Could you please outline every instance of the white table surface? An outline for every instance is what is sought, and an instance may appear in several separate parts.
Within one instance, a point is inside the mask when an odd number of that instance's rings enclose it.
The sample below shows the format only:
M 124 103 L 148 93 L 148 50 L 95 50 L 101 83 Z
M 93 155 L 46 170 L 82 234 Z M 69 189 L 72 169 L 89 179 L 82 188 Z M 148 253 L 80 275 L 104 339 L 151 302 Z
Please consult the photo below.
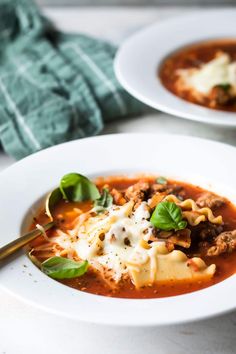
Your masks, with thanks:
M 42 311 L 23 303 L 0 289 L 0 354 L 72 354 L 76 353 L 85 354 L 155 354 L 229 354 L 236 353 L 236 312 L 205 321 L 170 327 L 145 329 L 126 329 L 101 327 L 81 324 L 74 321 L 70 321 Z M 136 30 L 152 22 L 194 11 L 194 8 L 132 8 L 93 8 L 59 8 L 45 9 L 46 13 L 53 19 L 60 28 L 67 31 L 81 32 L 105 38 L 119 44 L 123 39 Z M 203 137 L 225 142 L 236 145 L 236 130 L 219 128 L 179 119 L 160 112 L 156 112 L 145 116 L 116 122 L 106 126 L 103 133 L 134 132 L 166 132 L 176 134 L 183 134 Z M 8 157 L 0 150 L 0 171 L 9 166 L 14 162 L 12 158 Z

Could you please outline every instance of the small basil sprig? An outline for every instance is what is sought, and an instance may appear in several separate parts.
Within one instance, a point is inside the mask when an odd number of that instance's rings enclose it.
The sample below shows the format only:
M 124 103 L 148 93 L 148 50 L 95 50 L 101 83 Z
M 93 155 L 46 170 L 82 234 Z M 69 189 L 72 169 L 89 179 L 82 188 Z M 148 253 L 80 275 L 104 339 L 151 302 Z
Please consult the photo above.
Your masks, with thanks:
M 41 270 L 46 274 L 52 278 L 55 279 L 69 279 L 73 278 L 78 277 L 86 273 L 88 267 L 88 263 L 87 261 L 77 262 L 74 261 L 63 257 L 55 256 L 48 259 L 41 264 Z
M 230 90 L 231 86 L 229 83 L 225 83 L 223 84 L 219 84 L 214 87 L 219 87 L 220 88 L 226 92 Z
M 102 193 L 100 197 L 94 201 L 94 210 L 97 212 L 101 212 L 108 208 L 112 205 L 113 201 L 113 197 L 112 196 L 107 188 L 103 188 Z
M 150 221 L 152 225 L 159 229 L 167 231 L 174 230 L 179 230 L 183 229 L 187 226 L 187 222 L 182 219 L 182 215 L 181 208 L 178 206 L 173 202 L 163 201 L 157 205 L 151 217 Z
M 99 198 L 100 194 L 95 184 L 92 182 L 86 177 L 80 174 L 76 173 L 71 173 L 62 177 L 60 184 L 60 190 L 64 199 L 75 202 L 80 202 L 88 200 L 93 200 L 93 201 Z
M 162 184 L 163 185 L 167 184 L 167 179 L 165 177 L 161 176 L 157 178 L 156 181 L 158 184 Z

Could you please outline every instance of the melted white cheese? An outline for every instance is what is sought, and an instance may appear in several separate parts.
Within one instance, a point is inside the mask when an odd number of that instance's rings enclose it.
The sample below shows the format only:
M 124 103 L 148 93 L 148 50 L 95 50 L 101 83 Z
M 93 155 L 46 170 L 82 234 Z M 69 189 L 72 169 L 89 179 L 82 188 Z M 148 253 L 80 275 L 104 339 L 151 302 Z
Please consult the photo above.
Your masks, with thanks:
M 55 240 L 61 247 L 71 247 L 76 251 L 79 258 L 88 260 L 89 261 L 95 261 L 94 265 L 99 264 L 113 272 L 113 278 L 117 281 L 119 281 L 123 274 L 127 273 L 127 269 L 126 264 L 130 256 L 137 245 L 144 235 L 147 237 L 151 235 L 152 231 L 152 225 L 148 220 L 150 216 L 149 210 L 146 202 L 142 202 L 138 208 L 133 213 L 133 202 L 130 202 L 121 207 L 113 206 L 111 207 L 107 216 L 99 215 L 92 217 L 86 222 L 81 227 L 78 231 L 78 239 L 74 238 L 73 240 L 64 234 L 61 233 Z
M 204 95 L 208 94 L 214 86 L 227 84 L 231 85 L 236 94 L 236 62 L 231 62 L 229 54 L 220 52 L 216 57 L 216 58 L 198 68 L 182 69 L 177 72 L 181 80 L 181 84 L 187 88 L 191 88 Z
M 88 260 L 91 266 L 98 270 L 105 280 L 119 282 L 123 276 L 129 276 L 137 288 L 144 285 L 149 285 L 156 281 L 166 279 L 192 278 L 195 274 L 187 265 L 188 258 L 183 252 L 177 251 L 169 252 L 164 241 L 160 241 L 149 244 L 147 242 L 152 234 L 153 228 L 149 220 L 150 218 L 148 203 L 142 202 L 138 208 L 134 211 L 134 203 L 131 201 L 122 206 L 113 206 L 104 214 L 99 214 L 83 222 L 75 227 L 76 233 L 72 230 L 66 234 L 59 230 L 56 237 L 52 240 L 70 252 L 75 251 L 79 259 Z M 199 260 L 203 263 L 203 271 L 195 273 L 202 277 L 207 275 L 212 276 L 215 270 L 214 266 L 208 269 L 203 261 Z

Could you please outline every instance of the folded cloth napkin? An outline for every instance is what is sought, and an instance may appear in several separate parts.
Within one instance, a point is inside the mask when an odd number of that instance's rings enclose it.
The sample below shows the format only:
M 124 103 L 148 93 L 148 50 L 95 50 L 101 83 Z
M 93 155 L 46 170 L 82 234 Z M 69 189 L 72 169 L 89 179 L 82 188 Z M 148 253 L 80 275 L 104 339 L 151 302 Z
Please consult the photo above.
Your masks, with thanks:
M 57 31 L 49 21 L 43 17 L 35 4 L 29 0 L 2 0 L 0 4 L 0 141 L 5 151 L 17 159 L 52 145 L 78 138 L 95 135 L 101 131 L 104 123 L 122 117 L 141 113 L 143 106 L 125 92 L 116 79 L 113 70 L 113 60 L 116 50 L 114 46 L 105 42 L 82 35 L 66 34 Z

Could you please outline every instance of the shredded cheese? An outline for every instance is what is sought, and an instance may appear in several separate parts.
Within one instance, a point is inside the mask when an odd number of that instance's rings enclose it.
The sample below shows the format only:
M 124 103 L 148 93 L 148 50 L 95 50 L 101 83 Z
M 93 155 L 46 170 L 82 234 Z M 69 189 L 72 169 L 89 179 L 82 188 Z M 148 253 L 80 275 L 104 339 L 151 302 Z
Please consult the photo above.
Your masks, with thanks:
M 50 243 L 50 239 L 49 239 L 43 226 L 39 224 L 36 224 L 36 228 L 40 231 L 42 235 L 48 243 L 49 241 Z

